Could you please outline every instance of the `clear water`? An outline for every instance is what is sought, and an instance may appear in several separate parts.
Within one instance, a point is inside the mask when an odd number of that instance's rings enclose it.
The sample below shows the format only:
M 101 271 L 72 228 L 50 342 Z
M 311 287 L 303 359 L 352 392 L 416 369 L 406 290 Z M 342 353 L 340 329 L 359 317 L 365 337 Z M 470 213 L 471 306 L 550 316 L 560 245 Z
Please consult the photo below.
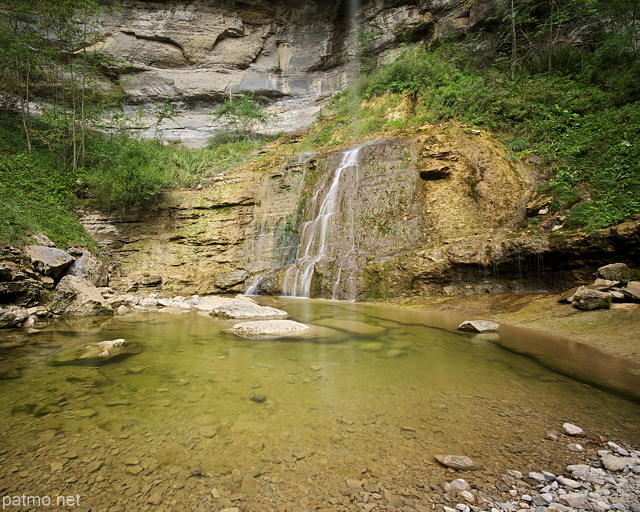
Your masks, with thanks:
M 81 495 L 86 507 L 103 510 L 120 503 L 126 510 L 145 510 L 154 492 L 168 510 L 210 510 L 231 505 L 250 510 L 292 510 L 319 504 L 331 509 L 346 498 L 341 491 L 347 478 L 361 479 L 396 491 L 412 489 L 416 503 L 431 504 L 428 483 L 449 481 L 455 477 L 433 462 L 434 453 L 469 455 L 485 464 L 483 470 L 465 475 L 468 481 L 490 482 L 506 470 L 560 470 L 572 454 L 565 449 L 570 440 L 544 441 L 545 433 L 571 421 L 590 434 L 633 447 L 640 438 L 640 406 L 548 370 L 528 358 L 505 351 L 492 342 L 452 332 L 447 317 L 354 303 L 284 299 L 270 303 L 289 311 L 293 320 L 334 326 L 335 334 L 321 343 L 305 341 L 249 341 L 220 333 L 236 321 L 222 321 L 201 313 L 137 313 L 112 319 L 60 322 L 30 336 L 30 344 L 1 353 L 5 360 L 21 367 L 21 378 L 0 382 L 0 404 L 2 431 L 0 484 L 4 495 Z M 67 346 L 117 338 L 142 344 L 143 352 L 124 360 L 97 367 L 69 366 L 53 367 L 46 364 L 53 353 Z M 248 494 L 242 478 L 256 478 L 258 495 Z M 251 400 L 254 393 L 267 396 L 262 404 Z

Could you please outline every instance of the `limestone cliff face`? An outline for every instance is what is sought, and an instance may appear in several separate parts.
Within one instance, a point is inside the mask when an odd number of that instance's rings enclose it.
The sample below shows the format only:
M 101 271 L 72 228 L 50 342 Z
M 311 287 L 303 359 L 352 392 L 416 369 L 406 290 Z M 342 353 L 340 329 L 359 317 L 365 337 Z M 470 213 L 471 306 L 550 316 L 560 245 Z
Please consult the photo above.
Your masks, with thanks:
M 303 2 L 288 0 L 257 0 L 253 2 L 209 0 L 155 2 L 125 0 L 105 18 L 104 39 L 98 47 L 112 58 L 111 71 L 118 77 L 129 104 L 150 106 L 168 99 L 181 109 L 181 115 L 160 125 L 160 131 L 166 140 L 179 140 L 191 146 L 203 145 L 216 127 L 207 116 L 228 94 L 253 94 L 268 101 L 278 120 L 270 125 L 268 131 L 274 133 L 299 131 L 310 124 L 327 98 L 346 87 L 353 76 L 353 58 L 364 53 L 377 56 L 401 43 L 424 41 L 463 34 L 477 26 L 484 12 L 492 6 L 492 0 L 470 3 L 459 0 L 437 0 L 413 2 L 393 0 L 310 0 Z M 140 120 L 137 127 L 148 136 L 156 136 L 153 119 L 148 117 Z
M 524 217 L 525 200 L 531 190 L 531 180 L 524 170 L 508 162 L 497 143 L 480 133 L 452 125 L 446 133 L 436 130 L 411 137 L 371 141 L 360 146 L 357 161 L 344 170 L 335 191 L 336 208 L 328 223 L 326 249 L 314 268 L 310 295 L 340 298 L 363 298 L 421 292 L 421 280 L 443 285 L 455 281 L 445 274 L 455 265 L 490 265 L 487 243 L 509 236 L 512 227 Z M 85 216 L 84 222 L 116 264 L 112 270 L 111 285 L 121 290 L 156 289 L 175 294 L 242 292 L 260 275 L 259 292 L 281 294 L 286 287 L 286 274 L 304 254 L 303 226 L 317 215 L 317 206 L 328 195 L 328 187 L 334 180 L 345 154 L 344 150 L 326 154 L 305 153 L 238 170 L 210 181 L 204 189 L 175 192 L 168 206 L 158 211 L 109 218 L 95 214 Z

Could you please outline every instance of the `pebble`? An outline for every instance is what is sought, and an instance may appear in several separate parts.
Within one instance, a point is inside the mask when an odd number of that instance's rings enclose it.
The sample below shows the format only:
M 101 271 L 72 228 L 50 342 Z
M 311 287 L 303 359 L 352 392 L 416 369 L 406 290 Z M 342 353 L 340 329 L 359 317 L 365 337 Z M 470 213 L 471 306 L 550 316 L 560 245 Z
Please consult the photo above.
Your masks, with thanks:
M 255 393 L 250 396 L 250 400 L 257 403 L 261 403 L 265 402 L 267 398 L 265 394 L 259 393 Z
M 582 437 L 586 434 L 585 433 L 582 428 L 579 427 L 570 423 L 564 423 L 562 427 L 564 431 L 567 435 L 574 436 Z

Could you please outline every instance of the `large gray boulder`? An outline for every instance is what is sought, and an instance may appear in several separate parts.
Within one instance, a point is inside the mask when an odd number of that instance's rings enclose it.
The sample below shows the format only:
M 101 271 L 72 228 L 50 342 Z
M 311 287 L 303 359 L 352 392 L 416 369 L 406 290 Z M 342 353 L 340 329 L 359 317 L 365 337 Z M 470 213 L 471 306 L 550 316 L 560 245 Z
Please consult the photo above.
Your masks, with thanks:
M 610 309 L 612 298 L 610 293 L 597 290 L 587 289 L 586 287 L 582 290 L 580 290 L 574 295 L 572 300 L 574 305 L 581 310 L 589 311 L 601 309 Z
M 67 275 L 61 279 L 56 288 L 55 293 L 49 305 L 50 311 L 57 315 L 83 316 L 106 315 L 111 315 L 114 313 L 112 309 L 96 287 L 85 279 L 77 276 L 71 276 Z
M 68 269 L 67 274 L 81 277 L 92 283 L 95 287 L 104 287 L 108 286 L 109 278 L 107 266 L 89 251 L 86 250 L 82 252 L 81 257 L 75 260 Z
M 68 268 L 75 260 L 75 258 L 63 250 L 52 247 L 41 246 L 37 245 L 26 245 L 24 251 L 27 255 L 36 271 L 45 276 L 51 277 L 56 280 L 63 276 Z
M 631 277 L 631 271 L 626 264 L 622 263 L 613 263 L 600 267 L 597 271 L 597 277 L 608 280 L 614 281 L 627 282 Z

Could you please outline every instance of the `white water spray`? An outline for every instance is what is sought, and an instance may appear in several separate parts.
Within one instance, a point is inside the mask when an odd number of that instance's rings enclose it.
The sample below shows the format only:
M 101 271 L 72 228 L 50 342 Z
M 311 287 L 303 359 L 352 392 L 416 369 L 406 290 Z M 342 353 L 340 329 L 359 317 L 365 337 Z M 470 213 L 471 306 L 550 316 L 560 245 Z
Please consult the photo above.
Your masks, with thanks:
M 343 173 L 350 168 L 357 168 L 359 150 L 364 146 L 360 145 L 344 152 L 340 164 L 336 170 L 327 193 L 317 207 L 321 191 L 316 192 L 311 205 L 311 212 L 317 211 L 314 218 L 304 223 L 301 233 L 301 243 L 296 264 L 288 269 L 285 274 L 283 289 L 283 295 L 302 297 L 309 297 L 310 288 L 316 264 L 327 257 L 328 239 L 331 218 L 338 213 L 340 194 L 340 183 Z M 333 293 L 336 297 L 340 277 L 334 286 Z

